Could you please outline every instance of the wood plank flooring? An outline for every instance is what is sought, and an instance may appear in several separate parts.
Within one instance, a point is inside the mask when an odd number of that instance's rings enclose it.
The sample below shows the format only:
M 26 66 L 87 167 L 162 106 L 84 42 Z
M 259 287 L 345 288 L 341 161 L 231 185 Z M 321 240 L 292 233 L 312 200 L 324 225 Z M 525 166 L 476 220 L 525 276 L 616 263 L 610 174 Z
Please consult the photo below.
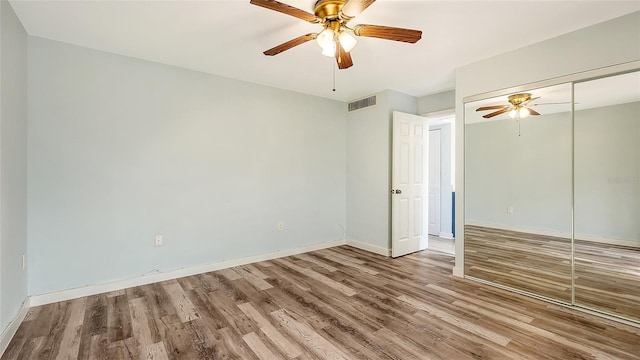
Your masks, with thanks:
M 426 250 L 394 260 L 346 246 L 334 248 L 213 272 L 32 308 L 1 359 L 327 359 L 637 359 L 640 352 L 640 329 L 452 276 L 453 257 Z
M 455 255 L 455 240 L 453 239 L 442 238 L 437 236 L 429 235 L 428 250 L 441 252 L 453 256 Z
M 576 304 L 631 319 L 640 322 L 640 248 L 576 240 L 575 251 L 575 268 Z
M 559 300 L 567 303 L 571 303 L 571 239 L 533 234 L 477 226 L 465 225 L 465 275 L 471 276 L 498 284 L 533 293 L 549 298 Z
M 571 299 L 571 243 L 570 239 L 475 226 L 465 226 L 465 274 L 474 277 L 570 303 Z M 575 304 L 622 317 L 640 322 L 640 248 L 575 240 Z

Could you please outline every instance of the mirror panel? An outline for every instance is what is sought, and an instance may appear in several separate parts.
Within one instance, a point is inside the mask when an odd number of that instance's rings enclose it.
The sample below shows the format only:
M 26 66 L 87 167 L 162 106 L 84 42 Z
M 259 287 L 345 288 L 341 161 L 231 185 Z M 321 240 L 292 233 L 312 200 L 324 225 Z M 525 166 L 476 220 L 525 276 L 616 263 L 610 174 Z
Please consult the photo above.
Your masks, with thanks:
M 532 100 L 524 103 L 538 114 L 519 119 L 518 112 L 504 111 L 497 107 L 501 105 L 516 107 L 518 96 L 512 97 L 516 104 L 508 102 L 510 94 L 465 104 L 465 275 L 568 303 L 571 299 L 572 157 L 571 83 L 526 91 L 531 94 Z M 482 116 L 496 112 L 502 112 L 488 119 Z M 475 111 L 484 107 L 492 107 L 487 110 Z
M 575 102 L 575 183 L 575 304 L 634 320 L 640 322 L 640 71 L 574 84 Z

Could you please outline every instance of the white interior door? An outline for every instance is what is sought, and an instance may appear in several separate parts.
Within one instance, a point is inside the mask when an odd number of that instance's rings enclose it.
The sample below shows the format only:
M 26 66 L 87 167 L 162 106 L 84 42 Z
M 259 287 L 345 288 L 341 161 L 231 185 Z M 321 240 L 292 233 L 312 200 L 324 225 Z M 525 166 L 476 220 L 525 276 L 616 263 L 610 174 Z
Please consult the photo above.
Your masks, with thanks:
M 391 200 L 392 206 L 392 256 L 397 257 L 428 248 L 427 224 L 428 220 L 428 163 L 429 159 L 428 154 L 428 124 L 425 118 L 419 116 L 393 111 L 392 178 Z
M 428 234 L 439 236 L 441 231 L 441 185 L 441 130 L 439 129 L 429 130 L 429 175 L 428 186 L 429 190 L 428 194 L 429 204 L 429 211 Z

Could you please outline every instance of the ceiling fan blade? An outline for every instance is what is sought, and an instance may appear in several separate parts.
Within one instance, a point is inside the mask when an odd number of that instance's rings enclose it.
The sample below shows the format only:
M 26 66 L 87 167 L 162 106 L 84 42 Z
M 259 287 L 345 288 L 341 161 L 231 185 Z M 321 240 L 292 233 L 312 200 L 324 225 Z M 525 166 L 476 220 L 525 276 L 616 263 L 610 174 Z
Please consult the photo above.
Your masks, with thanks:
M 521 104 L 524 106 L 530 103 L 535 100 L 539 99 L 541 97 L 536 97 L 532 98 L 528 100 Z
M 341 8 L 340 13 L 341 16 L 348 19 L 352 18 L 358 15 L 368 8 L 371 4 L 375 2 L 375 0 L 348 0 L 345 5 Z
M 531 106 L 548 105 L 562 105 L 571 104 L 570 100 L 569 102 L 563 102 L 545 103 L 539 103 L 529 104 L 526 106 Z M 577 102 L 574 104 L 578 104 Z
M 421 39 L 422 31 L 384 26 L 359 24 L 355 26 L 353 29 L 355 35 L 367 37 L 372 37 L 396 41 L 415 43 Z
M 529 107 L 527 107 L 527 109 L 531 116 L 532 115 L 541 115 L 540 113 L 536 111 Z
M 268 50 L 264 51 L 264 54 L 268 56 L 273 56 L 278 54 L 291 48 L 299 45 L 316 38 L 318 34 L 310 33 L 296 38 L 279 45 Z
M 483 118 L 489 118 L 509 112 L 512 109 L 508 107 L 501 110 L 488 114 L 483 116 Z
M 339 70 L 340 69 L 346 69 L 352 66 L 353 64 L 352 59 L 350 53 L 346 52 L 342 46 L 339 42 L 337 42 L 336 55 L 335 55 Z
M 296 17 L 309 22 L 315 23 L 321 21 L 315 15 L 305 11 L 289 5 L 273 0 L 251 0 L 250 3 L 252 4 L 283 13 L 292 16 Z
M 489 106 L 481 107 L 477 109 L 476 110 L 476 111 L 480 111 L 493 110 L 502 109 L 508 107 L 507 105 L 497 105 L 495 106 Z

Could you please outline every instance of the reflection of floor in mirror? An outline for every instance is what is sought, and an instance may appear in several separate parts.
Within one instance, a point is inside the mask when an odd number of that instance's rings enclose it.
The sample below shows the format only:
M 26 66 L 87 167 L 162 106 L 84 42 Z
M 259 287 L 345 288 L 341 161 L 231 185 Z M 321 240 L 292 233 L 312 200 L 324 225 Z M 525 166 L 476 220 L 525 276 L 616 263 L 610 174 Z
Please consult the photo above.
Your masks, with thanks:
M 571 302 L 571 240 L 568 239 L 485 227 L 465 225 L 465 274 L 470 276 L 513 288 L 569 303 Z
M 455 255 L 455 239 L 448 239 L 431 235 L 429 235 L 429 239 L 428 248 L 430 250 L 438 251 L 450 255 Z
M 571 240 L 562 238 L 468 225 L 465 228 L 465 274 L 473 277 L 566 302 L 571 303 Z M 575 303 L 585 307 L 631 319 L 640 322 L 640 248 L 590 242 L 577 239 L 575 243 Z
M 590 242 L 588 241 L 576 240 L 575 245 L 575 299 L 576 303 L 590 308 L 622 316 L 640 322 L 640 248 Z

